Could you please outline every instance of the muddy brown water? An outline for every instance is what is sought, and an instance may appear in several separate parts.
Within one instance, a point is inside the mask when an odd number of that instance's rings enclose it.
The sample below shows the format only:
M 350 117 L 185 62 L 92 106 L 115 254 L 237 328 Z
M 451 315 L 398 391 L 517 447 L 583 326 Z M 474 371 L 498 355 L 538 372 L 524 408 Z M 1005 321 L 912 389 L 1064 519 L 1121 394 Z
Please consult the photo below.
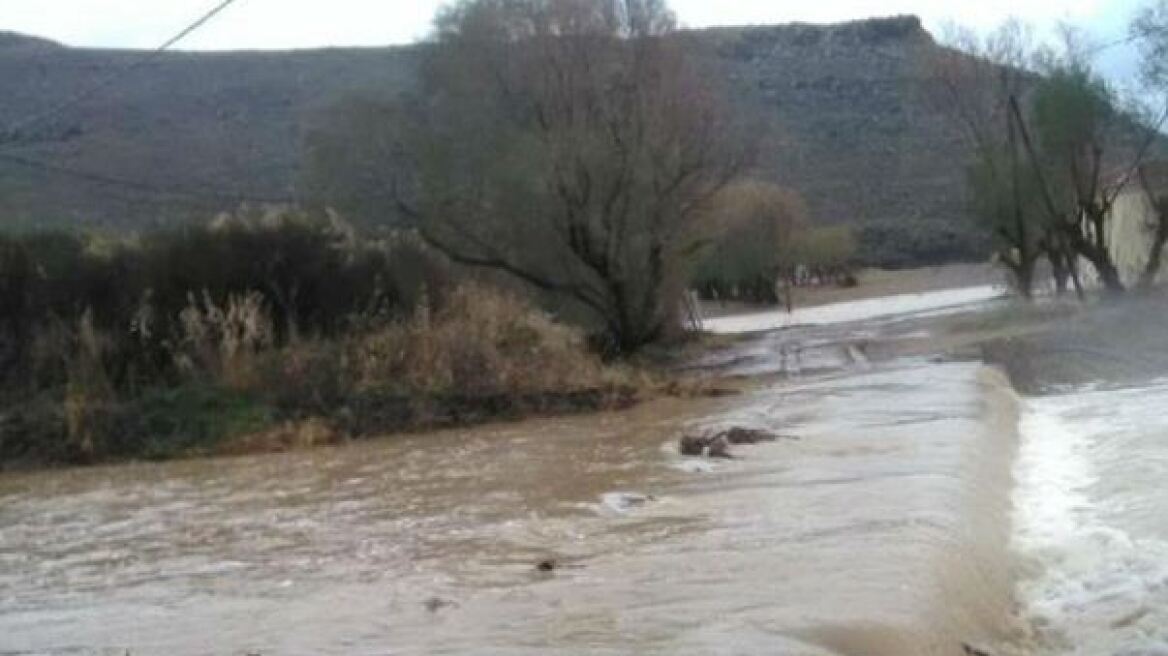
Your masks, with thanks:
M 1014 398 L 998 375 L 978 363 L 909 358 L 873 363 L 856 355 L 864 342 L 892 337 L 863 328 L 814 342 L 806 355 L 824 366 L 770 375 L 741 397 L 713 400 L 660 400 L 625 412 L 402 437 L 292 454 L 12 475 L 0 477 L 0 653 L 267 654 L 962 654 L 962 643 L 991 644 L 1010 636 L 1010 582 L 1005 573 L 1009 466 L 1016 422 Z M 717 462 L 680 457 L 674 446 L 679 433 L 733 425 L 770 429 L 799 439 L 736 448 L 737 460 Z M 811 333 L 767 334 L 741 347 L 764 361 L 770 353 L 802 353 Z M 557 564 L 550 573 L 535 566 L 546 558 Z

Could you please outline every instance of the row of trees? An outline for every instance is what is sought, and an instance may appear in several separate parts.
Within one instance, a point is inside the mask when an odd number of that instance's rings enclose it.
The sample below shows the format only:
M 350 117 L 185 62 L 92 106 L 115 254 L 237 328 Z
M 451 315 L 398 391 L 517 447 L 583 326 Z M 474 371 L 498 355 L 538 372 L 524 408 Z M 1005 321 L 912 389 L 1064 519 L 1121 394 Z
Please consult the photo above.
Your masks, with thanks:
M 1091 65 L 1092 50 L 1078 32 L 1064 28 L 1059 48 L 1035 47 L 1029 30 L 1011 21 L 983 40 L 969 33 L 954 34 L 953 49 L 941 51 L 935 61 L 933 87 L 942 106 L 965 133 L 975 153 L 968 173 L 975 212 L 994 234 L 998 261 L 1009 269 L 1021 295 L 1030 297 L 1039 261 L 1048 260 L 1059 293 L 1072 285 L 1082 294 L 1081 260 L 1089 263 L 1104 289 L 1113 295 L 1123 292 L 1126 284 L 1114 258 L 1115 246 L 1109 222 L 1120 194 L 1137 188 L 1147 195 L 1156 216 L 1149 230 L 1149 255 L 1139 284 L 1150 285 L 1156 279 L 1168 230 L 1164 189 L 1155 188 L 1146 174 L 1149 160 L 1162 149 L 1160 128 L 1168 114 L 1149 109 L 1149 103 L 1124 98 Z M 1143 98 L 1164 97 L 1168 91 L 1162 57 L 1168 32 L 1168 5 L 1161 3 L 1142 12 L 1133 25 L 1133 36 L 1143 44 L 1146 90 Z

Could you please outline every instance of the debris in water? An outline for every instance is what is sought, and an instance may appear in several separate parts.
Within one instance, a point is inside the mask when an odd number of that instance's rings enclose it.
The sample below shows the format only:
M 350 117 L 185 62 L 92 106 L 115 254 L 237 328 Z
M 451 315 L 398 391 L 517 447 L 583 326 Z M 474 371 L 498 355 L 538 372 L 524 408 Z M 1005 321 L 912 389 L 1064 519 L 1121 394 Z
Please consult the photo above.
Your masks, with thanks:
M 779 436 L 763 430 L 735 427 L 721 433 L 717 437 L 724 437 L 730 444 L 737 445 L 752 445 L 764 442 L 774 442 L 778 440 Z
M 686 435 L 680 439 L 679 448 L 681 455 L 688 456 L 700 456 L 704 454 L 705 449 L 708 445 L 706 438 L 702 437 Z
M 603 507 L 622 513 L 627 512 L 631 509 L 641 507 L 656 499 L 653 495 L 649 495 L 633 492 L 610 492 L 602 495 L 601 500 Z
M 962 643 L 963 654 L 966 656 L 993 656 L 990 652 L 977 648 L 966 643 Z
M 707 456 L 711 458 L 716 458 L 731 459 L 734 457 L 730 452 L 730 441 L 725 435 L 718 435 L 709 444 L 707 451 Z
M 556 560 L 552 558 L 548 558 L 540 561 L 536 564 L 536 569 L 541 572 L 553 572 L 557 568 L 558 564 Z
M 794 437 L 781 436 L 764 430 L 735 427 L 708 435 L 685 435 L 679 439 L 679 453 L 684 456 L 704 456 L 712 458 L 719 458 L 730 459 L 734 457 L 728 448 L 732 445 L 754 445 L 766 442 L 774 442 L 780 439 L 799 439 Z
M 679 452 L 684 456 L 704 456 L 712 458 L 723 458 L 728 459 L 733 458 L 729 451 L 729 442 L 723 434 L 708 436 L 683 436 L 679 442 Z
M 424 605 L 427 610 L 432 613 L 436 613 L 445 608 L 459 606 L 456 602 L 438 597 L 431 597 L 424 602 Z

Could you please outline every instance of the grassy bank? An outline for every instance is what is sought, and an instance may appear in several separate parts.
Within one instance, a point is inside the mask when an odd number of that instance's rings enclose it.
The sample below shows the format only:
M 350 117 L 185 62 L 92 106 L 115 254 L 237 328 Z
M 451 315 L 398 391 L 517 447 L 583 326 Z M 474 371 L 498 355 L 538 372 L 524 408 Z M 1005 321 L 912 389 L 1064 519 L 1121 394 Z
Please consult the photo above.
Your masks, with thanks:
M 398 239 L 362 239 L 334 222 L 282 215 L 239 218 L 200 228 L 117 241 L 42 234 L 0 239 L 0 469 L 266 451 L 333 443 L 380 434 L 532 415 L 619 407 L 631 404 L 648 385 L 646 376 L 629 367 L 607 364 L 590 351 L 582 331 L 559 323 L 521 297 L 459 279 L 416 244 Z

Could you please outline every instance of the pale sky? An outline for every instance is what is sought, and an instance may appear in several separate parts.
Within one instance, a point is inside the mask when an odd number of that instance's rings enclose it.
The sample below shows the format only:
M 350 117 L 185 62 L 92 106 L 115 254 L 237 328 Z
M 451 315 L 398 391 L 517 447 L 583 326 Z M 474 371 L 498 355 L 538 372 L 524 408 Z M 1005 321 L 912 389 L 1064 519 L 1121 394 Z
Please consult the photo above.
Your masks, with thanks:
M 796 21 L 820 23 L 907 13 L 919 15 L 935 35 L 946 22 L 954 22 L 983 31 L 1012 16 L 1044 28 L 1066 20 L 1085 27 L 1102 42 L 1122 37 L 1134 9 L 1149 0 L 743 0 L 672 0 L 671 5 L 685 26 L 781 23 Z M 215 50 L 228 49 L 270 49 L 407 43 L 425 35 L 440 0 L 237 0 L 236 4 L 179 45 L 179 49 Z M 214 6 L 219 0 L 0 0 L 0 28 L 50 38 L 72 46 L 153 48 Z M 1122 67 L 1131 54 L 1109 53 L 1105 68 Z
M 1064 19 L 1093 28 L 1103 40 L 1122 35 L 1124 26 L 1140 0 L 966 0 L 960 1 L 916 0 L 673 0 L 671 4 L 684 24 L 695 27 L 714 25 L 834 21 L 907 13 L 917 14 L 934 30 L 949 20 L 980 29 L 990 28 L 1010 16 L 1044 26 Z M 405 43 L 424 35 L 441 0 L 238 0 L 234 6 L 181 44 L 180 48 L 200 50 L 311 47 L 331 45 L 374 45 Z M 213 6 L 218 0 L 0 0 L 0 28 L 47 37 L 70 45 L 145 48 L 154 47 Z

